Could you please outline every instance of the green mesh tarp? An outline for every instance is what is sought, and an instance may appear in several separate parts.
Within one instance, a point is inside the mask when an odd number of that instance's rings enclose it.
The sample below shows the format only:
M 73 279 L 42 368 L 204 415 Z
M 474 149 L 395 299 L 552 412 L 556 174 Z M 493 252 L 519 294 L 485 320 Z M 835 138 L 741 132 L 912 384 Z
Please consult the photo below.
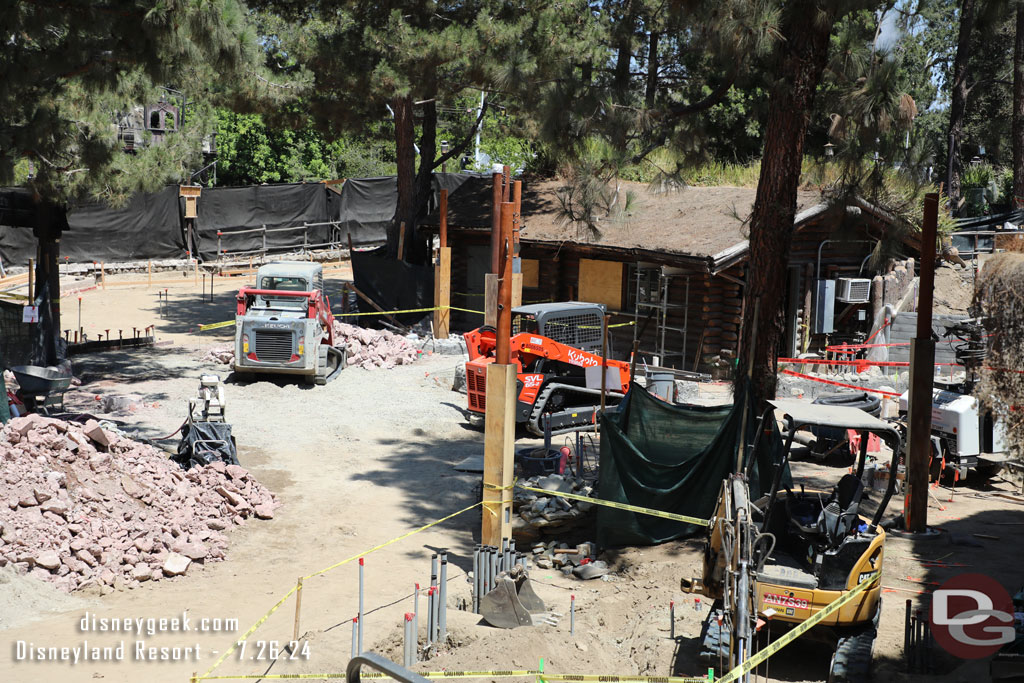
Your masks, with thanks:
M 734 405 L 713 407 L 668 404 L 634 383 L 616 411 L 608 411 L 601 420 L 600 463 L 598 493 L 602 499 L 705 519 L 713 514 L 723 479 L 734 469 L 740 433 L 745 392 L 738 390 Z M 703 532 L 703 527 L 599 505 L 597 517 L 597 541 L 602 547 L 655 544 Z M 782 446 L 775 421 L 768 419 L 767 432 L 760 441 L 750 475 L 751 496 L 755 499 L 770 490 L 773 466 L 781 458 Z M 747 444 L 752 443 L 759 416 L 751 406 L 747 415 Z M 789 481 L 788 470 L 784 475 L 784 483 Z

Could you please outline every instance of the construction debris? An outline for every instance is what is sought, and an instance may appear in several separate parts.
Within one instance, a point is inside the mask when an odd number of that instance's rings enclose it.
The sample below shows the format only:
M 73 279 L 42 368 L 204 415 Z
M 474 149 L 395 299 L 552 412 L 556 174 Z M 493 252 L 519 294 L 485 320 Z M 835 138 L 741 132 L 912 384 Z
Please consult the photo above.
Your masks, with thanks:
M 348 347 L 348 366 L 356 366 L 366 369 L 381 368 L 392 368 L 398 365 L 406 365 L 416 361 L 421 353 L 403 336 L 384 330 L 369 329 L 335 321 L 334 325 L 335 333 L 339 338 L 339 343 Z
M 133 441 L 91 419 L 83 425 L 33 414 L 11 420 L 0 433 L 0 458 L 6 489 L 0 504 L 0 564 L 49 582 L 67 592 L 92 586 L 101 593 L 137 586 L 140 582 L 185 574 L 192 564 L 224 560 L 229 538 L 222 532 L 252 516 L 269 519 L 278 505 L 273 495 L 243 468 L 218 462 L 184 472 L 159 449 Z
M 234 350 L 232 345 L 227 344 L 211 346 L 203 355 L 200 360 L 206 362 L 211 362 L 232 365 L 234 358 Z
M 337 345 L 346 347 L 348 351 L 346 366 L 367 369 L 385 368 L 389 369 L 399 365 L 407 365 L 416 361 L 424 352 L 416 348 L 413 342 L 405 337 L 386 330 L 369 329 L 335 321 L 334 326 Z M 202 361 L 232 365 L 234 358 L 233 346 L 220 344 L 210 347 L 201 357 Z M 459 342 L 453 341 L 444 348 L 457 347 Z
M 558 474 L 550 474 L 545 476 L 534 477 L 524 481 L 525 486 L 551 491 L 552 495 L 548 496 L 517 488 L 514 493 L 513 508 L 518 515 L 513 524 L 513 534 L 516 539 L 533 540 L 540 537 L 540 534 L 553 535 L 561 534 L 579 526 L 587 521 L 587 514 L 595 507 L 590 503 L 570 500 L 556 495 L 561 492 L 587 496 L 592 495 L 592 486 L 575 482 L 571 479 Z

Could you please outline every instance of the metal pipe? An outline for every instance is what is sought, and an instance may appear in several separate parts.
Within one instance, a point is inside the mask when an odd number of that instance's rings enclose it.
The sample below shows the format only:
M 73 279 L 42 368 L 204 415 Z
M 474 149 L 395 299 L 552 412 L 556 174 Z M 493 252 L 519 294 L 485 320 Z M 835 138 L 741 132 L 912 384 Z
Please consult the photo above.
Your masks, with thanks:
M 359 604 L 358 623 L 358 653 L 363 653 L 364 611 L 364 558 L 359 557 L 359 593 L 358 600 Z
M 358 637 L 357 633 L 359 629 L 359 617 L 357 616 L 353 618 L 352 627 L 351 654 L 352 659 L 359 654 L 358 647 Z
M 575 595 L 571 593 L 570 604 L 570 632 L 571 636 L 574 636 L 575 624 Z
M 418 623 L 418 608 L 420 589 L 419 583 L 416 583 L 414 587 L 414 601 L 413 626 L 415 649 L 414 661 L 418 661 L 418 636 L 419 632 Z
M 412 634 L 412 623 L 413 615 L 407 612 L 404 616 L 403 665 L 407 668 L 411 668 L 414 662 L 412 654 L 413 648 L 412 643 L 413 639 Z
M 495 362 L 500 365 L 510 365 L 511 314 L 513 261 L 512 246 L 512 234 L 513 204 L 509 202 L 501 202 L 500 210 L 499 264 L 500 268 L 499 287 L 497 307 L 497 320 Z
M 911 613 L 912 609 L 911 607 L 912 601 L 908 598 L 906 601 L 905 617 L 904 632 L 904 655 L 907 661 L 908 673 L 911 669 Z
M 447 596 L 447 574 L 448 562 L 446 549 L 441 549 L 440 574 L 440 587 L 439 604 L 440 608 L 439 623 L 439 640 L 444 643 L 447 635 L 446 624 Z
M 428 590 L 427 595 L 428 611 L 426 645 L 428 647 L 433 644 L 434 626 L 435 613 L 434 608 L 434 595 L 435 587 L 431 586 Z
M 448 200 L 448 189 L 440 189 L 440 205 L 439 214 L 440 218 L 439 237 L 439 246 L 443 248 L 447 247 L 447 222 Z
M 479 613 L 480 579 L 480 544 L 476 544 L 474 549 L 473 560 L 473 581 L 472 604 L 472 613 L 476 614 Z
M 675 641 L 675 624 L 674 605 L 674 601 L 670 601 L 670 638 Z

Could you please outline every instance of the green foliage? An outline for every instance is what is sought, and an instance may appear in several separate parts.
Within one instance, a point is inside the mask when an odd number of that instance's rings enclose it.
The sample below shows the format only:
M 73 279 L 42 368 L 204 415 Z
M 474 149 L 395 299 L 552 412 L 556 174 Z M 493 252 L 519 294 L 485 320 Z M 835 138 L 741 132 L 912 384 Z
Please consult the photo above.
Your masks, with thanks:
M 51 3 L 29 2 L 6 3 L 4 19 L 5 49 L 0 52 L 0 111 L 4 111 L 4 123 L 0 128 L 0 184 L 25 178 L 15 174 L 15 166 L 25 155 L 33 158 L 36 174 L 30 185 L 44 198 L 60 202 L 81 197 L 97 197 L 116 203 L 139 190 L 152 189 L 168 181 L 186 181 L 201 162 L 200 140 L 211 129 L 213 92 L 253 91 L 261 73 L 255 33 L 239 0 L 168 3 L 144 1 Z M 134 154 L 123 154 L 115 136 L 117 118 L 137 106 L 156 103 L 165 93 L 162 84 L 186 93 L 190 108 L 184 125 L 161 143 Z
M 218 183 L 226 185 L 233 185 L 324 180 L 339 177 L 339 170 L 343 167 L 346 147 L 343 141 L 326 142 L 321 134 L 308 125 L 299 129 L 282 127 L 270 128 L 260 114 L 239 114 L 224 110 L 217 110 L 218 150 Z
M 964 170 L 962 177 L 962 183 L 963 187 L 987 188 L 995 176 L 994 170 L 990 164 L 981 163 L 968 165 Z

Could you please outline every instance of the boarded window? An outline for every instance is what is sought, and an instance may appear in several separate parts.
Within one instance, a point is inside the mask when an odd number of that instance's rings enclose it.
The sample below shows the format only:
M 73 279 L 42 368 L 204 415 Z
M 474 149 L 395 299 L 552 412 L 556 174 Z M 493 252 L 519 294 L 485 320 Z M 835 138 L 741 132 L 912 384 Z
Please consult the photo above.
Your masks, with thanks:
M 585 302 L 605 304 L 609 310 L 622 310 L 622 286 L 623 264 L 619 262 L 585 259 L 580 259 L 579 264 L 579 299 Z
M 535 259 L 522 259 L 521 264 L 521 269 L 523 277 L 523 288 L 535 288 L 539 287 L 539 261 Z

